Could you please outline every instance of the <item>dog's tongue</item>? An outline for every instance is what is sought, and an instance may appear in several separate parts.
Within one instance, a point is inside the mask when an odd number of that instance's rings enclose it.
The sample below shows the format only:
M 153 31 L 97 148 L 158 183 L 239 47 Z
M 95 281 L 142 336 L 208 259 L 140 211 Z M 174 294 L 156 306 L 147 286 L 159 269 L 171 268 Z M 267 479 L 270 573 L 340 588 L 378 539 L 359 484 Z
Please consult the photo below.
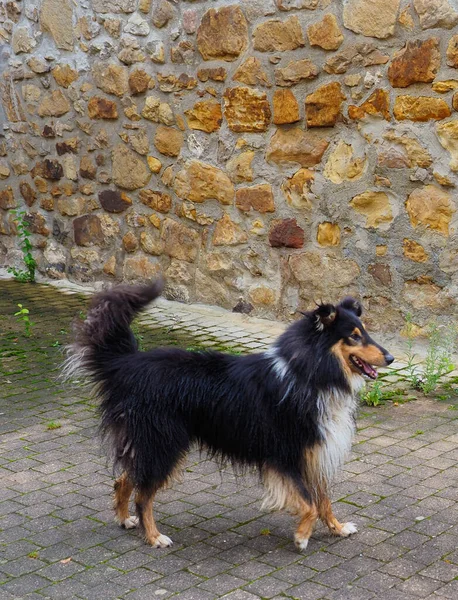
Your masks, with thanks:
M 376 379 L 378 375 L 376 370 L 370 365 L 364 361 L 360 359 L 364 371 L 366 375 L 372 379 Z

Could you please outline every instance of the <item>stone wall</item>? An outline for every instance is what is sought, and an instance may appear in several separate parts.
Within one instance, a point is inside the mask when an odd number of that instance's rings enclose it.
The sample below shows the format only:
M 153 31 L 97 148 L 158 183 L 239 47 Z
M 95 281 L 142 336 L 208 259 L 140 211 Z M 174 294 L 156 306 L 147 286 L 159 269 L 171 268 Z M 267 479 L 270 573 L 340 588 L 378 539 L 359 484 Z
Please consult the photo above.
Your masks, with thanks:
M 0 264 L 21 264 L 11 208 L 25 206 L 41 274 L 80 281 L 149 279 L 161 270 L 167 276 L 169 297 L 185 301 L 201 301 L 231 308 L 242 301 L 255 307 L 252 313 L 287 318 L 314 301 L 353 293 L 365 299 L 373 327 L 399 329 L 408 310 L 421 329 L 433 315 L 456 314 L 458 251 L 456 236 L 456 190 L 458 166 L 458 4 L 456 0 L 243 0 L 235 1 L 107 0 L 0 0 L 0 66 L 1 70 L 0 147 Z

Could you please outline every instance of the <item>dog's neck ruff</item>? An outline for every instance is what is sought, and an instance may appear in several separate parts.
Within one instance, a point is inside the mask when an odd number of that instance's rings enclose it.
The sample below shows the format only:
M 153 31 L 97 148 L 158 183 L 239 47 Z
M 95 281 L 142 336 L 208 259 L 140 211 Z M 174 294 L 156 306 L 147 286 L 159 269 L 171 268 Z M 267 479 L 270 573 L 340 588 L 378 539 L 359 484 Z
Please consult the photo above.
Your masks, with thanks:
M 277 346 L 273 346 L 265 352 L 265 356 L 271 359 L 272 367 L 277 376 L 280 380 L 284 380 L 288 374 L 289 368 L 287 362 L 284 358 L 279 355 Z

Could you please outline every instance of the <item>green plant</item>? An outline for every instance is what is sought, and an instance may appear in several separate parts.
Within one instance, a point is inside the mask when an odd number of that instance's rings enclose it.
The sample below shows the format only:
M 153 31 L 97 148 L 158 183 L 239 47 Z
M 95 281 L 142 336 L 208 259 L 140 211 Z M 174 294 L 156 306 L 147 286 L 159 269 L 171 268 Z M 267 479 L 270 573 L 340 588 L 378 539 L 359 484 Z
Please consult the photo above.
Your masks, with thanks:
M 456 328 L 449 328 L 444 332 L 435 322 L 429 325 L 428 337 L 429 341 L 427 353 L 424 366 L 419 384 L 422 391 L 426 394 L 436 390 L 439 382 L 443 377 L 451 373 L 455 367 L 452 357 L 455 347 Z
M 47 430 L 55 430 L 61 428 L 62 425 L 58 422 L 54 421 L 49 421 L 46 426 Z
M 371 387 L 367 388 L 361 393 L 361 398 L 366 405 L 371 406 L 378 406 L 383 400 L 383 391 L 382 389 L 383 385 L 380 380 L 376 380 Z
M 33 551 L 28 554 L 29 559 L 30 558 L 33 559 L 37 559 L 39 558 L 39 554 L 38 551 Z
M 29 315 L 30 311 L 21 304 L 17 304 L 20 310 L 15 313 L 14 314 L 18 321 L 23 323 L 25 329 L 25 333 L 26 337 L 30 337 L 31 333 L 31 329 L 34 324 L 30 319 Z
M 14 222 L 16 223 L 18 235 L 20 239 L 20 247 L 23 253 L 23 260 L 26 268 L 25 270 L 17 269 L 14 267 L 8 267 L 7 269 L 19 282 L 31 282 L 35 281 L 36 262 L 31 253 L 32 249 L 32 245 L 30 241 L 30 236 L 31 234 L 27 227 L 26 215 L 25 211 L 21 211 L 18 209 L 10 211 L 15 215 Z

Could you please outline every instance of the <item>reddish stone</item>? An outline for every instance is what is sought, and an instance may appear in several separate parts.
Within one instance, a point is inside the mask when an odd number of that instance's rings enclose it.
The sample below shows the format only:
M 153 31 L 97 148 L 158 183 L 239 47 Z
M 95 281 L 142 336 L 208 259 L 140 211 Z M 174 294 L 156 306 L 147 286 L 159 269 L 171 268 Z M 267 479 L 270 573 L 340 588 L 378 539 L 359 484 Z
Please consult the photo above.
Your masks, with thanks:
M 104 190 L 98 193 L 98 197 L 102 208 L 108 212 L 113 213 L 121 213 L 132 205 L 131 199 L 124 193 L 117 190 Z
M 368 269 L 370 273 L 376 281 L 382 285 L 387 287 L 391 286 L 392 281 L 391 272 L 389 266 L 385 264 L 371 264 Z
M 285 220 L 275 222 L 269 233 L 269 242 L 272 247 L 279 247 L 302 248 L 304 244 L 304 230 L 298 226 L 295 219 L 283 219 Z
M 40 176 L 46 179 L 55 180 L 60 180 L 63 176 L 63 168 L 61 164 L 55 159 L 46 159 L 43 161 L 37 163 L 34 167 L 31 172 L 32 178 L 35 178 L 36 176 Z
M 0 208 L 7 210 L 17 207 L 14 197 L 13 191 L 11 186 L 8 186 L 6 189 L 0 190 Z
M 30 232 L 46 236 L 48 236 L 50 232 L 46 225 L 46 221 L 44 217 L 37 213 L 27 213 L 24 218 Z
M 33 205 L 37 197 L 35 190 L 31 187 L 29 183 L 25 181 L 20 181 L 19 188 L 20 192 L 26 203 L 29 207 Z
M 104 237 L 101 225 L 100 220 L 96 215 L 85 215 L 74 219 L 73 224 L 75 243 L 79 246 L 88 246 L 101 243 L 104 239 Z

